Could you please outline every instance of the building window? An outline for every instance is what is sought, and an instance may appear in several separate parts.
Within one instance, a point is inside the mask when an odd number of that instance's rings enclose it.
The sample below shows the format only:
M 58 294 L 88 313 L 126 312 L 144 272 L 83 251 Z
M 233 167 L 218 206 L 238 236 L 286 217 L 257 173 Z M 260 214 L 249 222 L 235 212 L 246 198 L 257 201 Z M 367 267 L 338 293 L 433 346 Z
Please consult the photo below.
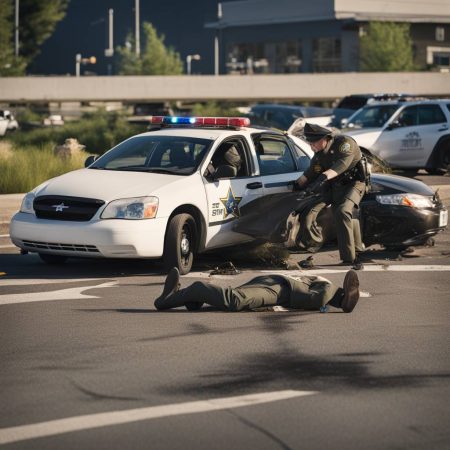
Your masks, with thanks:
M 254 43 L 233 44 L 228 47 L 227 72 L 231 74 L 272 73 L 296 73 L 301 71 L 302 57 L 301 49 L 302 51 L 301 41 L 290 41 L 286 42 L 276 42 Z
M 429 67 L 433 67 L 436 69 L 443 71 L 448 71 L 450 68 L 450 47 L 426 47 L 427 55 L 427 59 L 426 61 Z
M 441 42 L 445 40 L 445 28 L 441 26 L 437 26 L 435 30 L 435 37 L 436 41 L 441 41 Z
M 301 67 L 302 61 L 301 57 L 302 53 L 301 41 L 289 41 L 291 42 L 286 42 L 275 44 L 275 53 L 276 57 L 275 62 L 274 73 L 295 73 L 299 72 Z
M 450 67 L 450 52 L 444 53 L 446 52 L 437 52 L 433 54 L 433 65 L 443 67 Z
M 264 55 L 264 45 L 260 43 L 244 43 L 242 44 L 233 44 L 228 47 L 227 58 L 227 72 L 230 74 L 240 74 L 263 73 L 268 73 L 268 63 Z
M 337 38 L 318 38 L 313 41 L 313 72 L 337 72 L 341 71 L 341 41 Z

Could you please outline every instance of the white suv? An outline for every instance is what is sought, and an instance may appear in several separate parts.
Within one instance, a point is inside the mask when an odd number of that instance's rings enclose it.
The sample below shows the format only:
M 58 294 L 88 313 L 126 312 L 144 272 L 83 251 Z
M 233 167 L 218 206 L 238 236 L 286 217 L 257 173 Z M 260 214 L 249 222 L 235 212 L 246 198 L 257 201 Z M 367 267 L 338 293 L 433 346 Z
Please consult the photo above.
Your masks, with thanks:
M 349 117 L 344 133 L 354 138 L 363 151 L 367 150 L 377 157 L 383 160 L 392 168 L 409 169 L 417 169 L 424 168 L 430 173 L 434 174 L 447 172 L 450 161 L 450 98 L 441 100 L 389 101 L 372 102 L 359 110 Z

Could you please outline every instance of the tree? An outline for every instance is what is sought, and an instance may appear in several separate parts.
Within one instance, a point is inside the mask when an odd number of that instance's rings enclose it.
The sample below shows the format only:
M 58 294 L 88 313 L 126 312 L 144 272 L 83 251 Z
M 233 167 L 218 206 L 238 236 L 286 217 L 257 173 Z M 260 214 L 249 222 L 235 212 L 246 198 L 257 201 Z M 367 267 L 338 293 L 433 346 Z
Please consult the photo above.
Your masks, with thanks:
M 179 55 L 173 48 L 164 46 L 164 35 L 159 36 L 156 30 L 151 23 L 144 22 L 142 27 L 143 33 L 143 44 L 140 58 L 135 53 L 135 41 L 131 34 L 128 35 L 125 46 L 117 48 L 118 60 L 118 73 L 122 75 L 178 75 L 183 73 L 183 65 Z
M 52 35 L 57 23 L 64 18 L 69 0 L 54 0 L 50 1 L 34 0 L 20 0 L 20 55 L 26 59 L 29 64 L 39 54 L 41 45 Z
M 15 58 L 14 51 L 14 33 L 13 6 L 11 0 L 0 0 L 0 76 L 16 76 L 24 74 L 25 66 L 25 61 L 21 58 Z
M 14 17 L 15 13 L 13 0 L 0 0 L 0 75 L 4 76 L 15 75 L 23 75 L 26 68 L 40 52 L 40 47 L 53 32 L 58 22 L 64 17 L 67 6 L 69 0 L 54 0 L 50 1 L 34 0 L 20 0 L 19 17 L 19 58 L 14 57 Z
M 388 22 L 371 22 L 368 27 L 367 34 L 361 37 L 360 42 L 360 58 L 362 71 L 384 71 L 388 72 L 401 71 L 410 71 L 416 69 L 413 61 L 412 42 L 410 35 L 410 25 Z

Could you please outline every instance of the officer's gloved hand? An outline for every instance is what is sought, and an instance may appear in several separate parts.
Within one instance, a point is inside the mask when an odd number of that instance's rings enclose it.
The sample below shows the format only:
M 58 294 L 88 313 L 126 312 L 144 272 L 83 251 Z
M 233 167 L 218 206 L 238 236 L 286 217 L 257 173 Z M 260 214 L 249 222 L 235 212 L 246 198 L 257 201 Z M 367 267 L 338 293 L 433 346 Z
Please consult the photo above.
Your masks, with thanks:
M 308 185 L 306 189 L 308 193 L 316 194 L 323 193 L 324 190 L 328 180 L 325 174 L 320 174 L 312 183 Z

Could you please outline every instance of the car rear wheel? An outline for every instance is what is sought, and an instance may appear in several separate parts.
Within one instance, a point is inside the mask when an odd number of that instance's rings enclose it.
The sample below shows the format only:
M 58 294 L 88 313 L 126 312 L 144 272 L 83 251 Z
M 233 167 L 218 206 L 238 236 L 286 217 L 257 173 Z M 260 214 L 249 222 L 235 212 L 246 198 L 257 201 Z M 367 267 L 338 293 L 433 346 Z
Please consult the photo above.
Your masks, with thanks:
M 173 267 L 177 267 L 181 275 L 186 274 L 191 270 L 194 258 L 194 254 L 197 238 L 197 229 L 195 221 L 190 214 L 183 213 L 174 216 L 171 220 L 168 227 L 165 240 L 163 260 L 167 271 Z
M 48 264 L 53 265 L 59 264 L 63 264 L 68 258 L 67 256 L 59 255 L 55 255 L 49 254 L 39 253 L 41 260 Z
M 437 151 L 434 167 L 432 168 L 427 168 L 427 172 L 433 175 L 443 175 L 447 173 L 450 166 L 450 140 L 442 144 Z

